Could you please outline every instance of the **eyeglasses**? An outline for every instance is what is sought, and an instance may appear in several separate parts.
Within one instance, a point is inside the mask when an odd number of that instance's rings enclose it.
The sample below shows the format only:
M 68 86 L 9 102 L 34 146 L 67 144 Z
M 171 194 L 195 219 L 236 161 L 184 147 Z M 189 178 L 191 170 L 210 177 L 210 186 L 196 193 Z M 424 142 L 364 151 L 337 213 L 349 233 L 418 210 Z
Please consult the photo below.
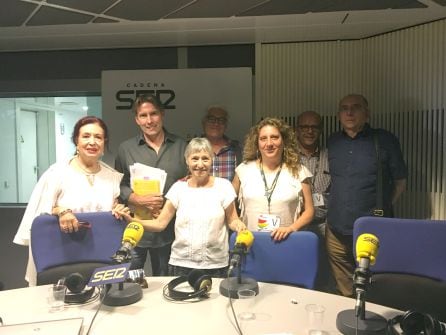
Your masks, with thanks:
M 320 126 L 318 125 L 299 125 L 298 127 L 301 131 L 306 132 L 310 131 L 310 128 L 313 132 L 320 131 Z
M 220 124 L 221 125 L 226 124 L 226 118 L 222 117 L 218 118 L 213 116 L 208 116 L 206 119 L 208 123 L 216 124 Z

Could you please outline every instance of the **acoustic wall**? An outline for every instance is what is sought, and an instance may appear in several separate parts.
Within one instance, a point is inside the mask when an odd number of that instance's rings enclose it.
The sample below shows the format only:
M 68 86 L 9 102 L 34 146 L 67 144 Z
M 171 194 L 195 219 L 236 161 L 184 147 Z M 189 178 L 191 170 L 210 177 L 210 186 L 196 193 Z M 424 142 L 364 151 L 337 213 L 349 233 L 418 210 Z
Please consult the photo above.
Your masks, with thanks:
M 360 40 L 274 44 L 259 44 L 256 49 L 256 61 L 255 120 L 268 116 L 279 116 L 294 124 L 296 115 L 304 110 L 316 110 L 324 116 L 324 144 L 328 135 L 340 127 L 336 119 L 338 99 L 349 93 L 363 93 L 369 101 L 372 126 L 388 129 L 398 136 L 409 170 L 408 189 L 397 204 L 396 212 L 399 217 L 446 219 L 446 113 L 446 19 L 435 22 Z

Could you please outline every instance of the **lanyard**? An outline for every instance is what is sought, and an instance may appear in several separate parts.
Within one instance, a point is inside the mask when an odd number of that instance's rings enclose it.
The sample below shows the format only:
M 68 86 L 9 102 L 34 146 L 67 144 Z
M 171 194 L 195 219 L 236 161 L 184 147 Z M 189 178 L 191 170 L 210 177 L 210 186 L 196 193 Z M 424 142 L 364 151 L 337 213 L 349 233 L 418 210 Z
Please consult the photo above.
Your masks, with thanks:
M 271 185 L 271 187 L 268 187 L 264 171 L 262 162 L 260 162 L 261 174 L 263 179 L 265 191 L 265 197 L 267 198 L 268 206 L 268 212 L 270 215 L 270 206 L 272 194 L 273 193 L 275 188 L 280 174 L 282 169 L 282 164 L 281 162 L 280 167 Z

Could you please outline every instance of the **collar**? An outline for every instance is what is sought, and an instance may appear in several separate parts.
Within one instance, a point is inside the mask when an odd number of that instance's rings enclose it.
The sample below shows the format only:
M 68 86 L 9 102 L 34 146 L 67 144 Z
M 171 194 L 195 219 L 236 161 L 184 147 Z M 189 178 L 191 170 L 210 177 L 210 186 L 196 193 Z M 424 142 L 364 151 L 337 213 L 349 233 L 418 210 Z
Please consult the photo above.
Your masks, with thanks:
M 373 130 L 369 124 L 367 123 L 365 123 L 363 129 L 359 132 L 358 132 L 354 138 L 358 138 L 372 136 L 373 132 Z M 342 134 L 347 137 L 350 138 L 344 130 L 342 130 Z
M 319 157 L 320 155 L 320 150 L 319 145 L 317 146 L 315 151 L 309 156 L 307 156 L 300 145 L 298 147 L 298 153 L 303 157 Z

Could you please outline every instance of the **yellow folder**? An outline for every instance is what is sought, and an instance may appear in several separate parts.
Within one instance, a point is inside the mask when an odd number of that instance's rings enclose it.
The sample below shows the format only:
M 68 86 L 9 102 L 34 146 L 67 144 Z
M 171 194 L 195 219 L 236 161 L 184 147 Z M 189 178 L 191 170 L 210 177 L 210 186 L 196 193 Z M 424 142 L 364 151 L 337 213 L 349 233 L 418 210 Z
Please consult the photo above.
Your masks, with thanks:
M 150 180 L 142 179 L 133 179 L 133 190 L 135 194 L 140 195 L 160 194 L 160 181 L 154 179 Z M 152 219 L 151 211 L 146 208 L 137 206 L 134 212 L 136 218 L 143 219 Z

